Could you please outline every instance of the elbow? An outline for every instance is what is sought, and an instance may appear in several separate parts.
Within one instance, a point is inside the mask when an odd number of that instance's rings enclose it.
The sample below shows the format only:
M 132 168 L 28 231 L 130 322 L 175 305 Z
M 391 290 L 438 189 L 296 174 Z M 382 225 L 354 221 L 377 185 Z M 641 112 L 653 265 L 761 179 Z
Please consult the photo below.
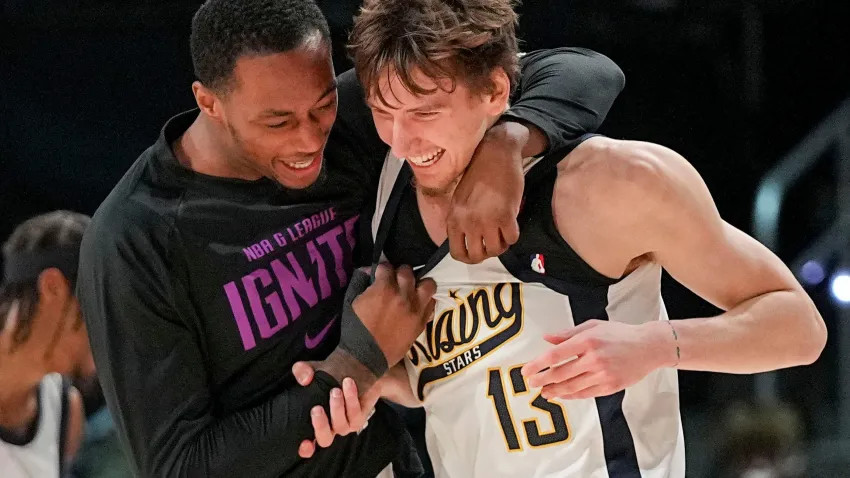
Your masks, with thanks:
M 597 53 L 601 68 L 599 69 L 600 75 L 594 87 L 608 90 L 612 98 L 616 98 L 623 90 L 625 86 L 625 75 L 621 68 L 612 60 L 608 57 L 599 53 Z
M 803 296 L 804 304 L 804 309 L 797 319 L 802 327 L 800 333 L 797 338 L 799 357 L 799 365 L 810 365 L 819 359 L 826 345 L 828 335 L 826 325 L 821 315 L 809 297 L 802 292 L 799 293 Z
M 613 90 L 617 95 L 623 91 L 625 87 L 625 76 L 623 72 L 618 65 L 611 61 L 611 66 L 612 66 L 608 80 L 608 83 Z

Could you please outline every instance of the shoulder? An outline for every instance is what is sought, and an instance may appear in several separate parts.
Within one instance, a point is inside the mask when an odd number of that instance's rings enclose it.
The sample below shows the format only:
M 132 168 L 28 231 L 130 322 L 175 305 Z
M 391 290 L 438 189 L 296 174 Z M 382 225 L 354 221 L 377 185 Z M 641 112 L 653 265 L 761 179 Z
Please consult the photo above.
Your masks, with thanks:
M 577 58 L 594 59 L 609 59 L 605 55 L 586 48 L 576 47 L 557 47 L 555 48 L 541 49 L 528 52 L 523 52 L 519 54 L 519 63 L 522 68 L 530 63 L 541 60 L 557 60 L 559 56 L 561 57 L 565 56 Z
M 348 101 L 362 100 L 364 96 L 359 80 L 354 69 L 352 68 L 342 73 L 337 76 L 337 87 L 339 96 L 341 101 L 345 100 Z
M 110 196 L 95 213 L 89 226 L 85 232 L 81 246 L 81 260 L 85 261 L 86 257 L 136 248 L 143 246 L 161 245 L 169 241 L 174 224 L 174 216 L 136 197 L 118 197 Z
M 136 194 L 126 195 L 111 195 L 95 213 L 90 224 L 84 233 L 80 248 L 79 269 L 77 277 L 76 294 L 86 319 L 94 321 L 96 316 L 103 316 L 104 300 L 110 297 L 117 298 L 126 304 L 128 299 L 124 296 L 126 288 L 132 288 L 137 295 L 144 291 L 152 294 L 156 290 L 166 290 L 171 282 L 175 258 L 174 251 L 180 250 L 176 237 L 173 215 L 168 215 L 148 201 L 139 200 Z
M 83 239 L 81 254 L 85 256 L 87 251 L 98 252 L 110 250 L 141 241 L 148 242 L 162 242 L 168 238 L 175 224 L 180 204 L 185 193 L 186 187 L 173 179 L 168 180 L 164 178 L 170 175 L 158 166 L 158 158 L 149 149 L 138 158 L 97 209 Z
M 371 121 L 371 112 L 367 106 L 365 93 L 357 75 L 354 69 L 350 69 L 337 76 L 338 121 L 343 125 L 351 128 L 362 127 L 361 121 L 366 121 L 367 123 Z
M 712 207 L 707 191 L 699 176 L 681 156 L 665 147 L 650 143 L 595 137 L 579 145 L 560 163 L 552 200 L 553 218 L 560 235 L 593 267 L 611 277 L 619 277 L 633 260 L 653 251 L 659 240 L 687 222 L 687 216 L 695 216 L 708 207 Z
M 648 142 L 616 140 L 604 137 L 594 137 L 584 142 L 576 148 L 559 164 L 556 194 L 582 203 L 597 210 L 619 209 L 626 205 L 631 209 L 652 208 L 672 200 L 694 179 L 695 172 L 683 157 L 668 148 Z

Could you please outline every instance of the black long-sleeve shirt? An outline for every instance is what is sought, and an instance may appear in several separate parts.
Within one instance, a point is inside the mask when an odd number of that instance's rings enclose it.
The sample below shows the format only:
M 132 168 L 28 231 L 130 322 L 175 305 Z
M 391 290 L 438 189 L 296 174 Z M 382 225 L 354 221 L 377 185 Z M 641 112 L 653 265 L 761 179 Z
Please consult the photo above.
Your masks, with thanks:
M 248 181 L 199 175 L 181 166 L 169 146 L 191 125 L 198 112 L 181 113 L 166 124 L 157 142 L 137 159 L 96 213 L 83 241 L 77 290 L 104 392 L 136 474 L 143 476 L 264 477 L 289 476 L 374 476 L 402 451 L 401 426 L 383 406 L 361 434 L 337 437 L 333 445 L 305 461 L 296 456 L 300 441 L 313 436 L 309 412 L 316 403 L 327 406 L 330 389 L 339 384 L 321 373 L 310 387 L 299 387 L 289 371 L 296 360 L 322 360 L 338 344 L 341 302 L 353 268 L 369 258 L 368 216 L 387 146 L 379 140 L 354 73 L 348 71 L 339 77 L 339 116 L 326 146 L 324 172 L 316 184 L 304 190 L 286 190 L 270 179 Z M 507 116 L 530 122 L 545 132 L 551 149 L 599 126 L 623 86 L 622 72 L 607 58 L 583 49 L 563 49 L 532 53 L 521 59 L 522 78 Z

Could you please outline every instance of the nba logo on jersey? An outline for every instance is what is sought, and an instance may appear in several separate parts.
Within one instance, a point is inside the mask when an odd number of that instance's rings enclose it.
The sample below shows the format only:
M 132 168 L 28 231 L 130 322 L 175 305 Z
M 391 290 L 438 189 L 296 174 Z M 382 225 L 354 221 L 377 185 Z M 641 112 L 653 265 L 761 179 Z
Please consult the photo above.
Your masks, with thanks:
M 541 274 L 545 274 L 544 260 L 544 256 L 541 254 L 535 254 L 531 256 L 531 268 L 536 272 Z

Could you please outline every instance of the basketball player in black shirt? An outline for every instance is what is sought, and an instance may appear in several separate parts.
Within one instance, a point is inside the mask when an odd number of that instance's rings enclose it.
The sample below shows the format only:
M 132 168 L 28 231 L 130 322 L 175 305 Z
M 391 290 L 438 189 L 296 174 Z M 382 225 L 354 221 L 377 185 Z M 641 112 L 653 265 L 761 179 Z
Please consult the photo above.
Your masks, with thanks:
M 334 78 L 327 24 L 314 2 L 299 0 L 209 0 L 193 19 L 191 48 L 198 81 L 192 85 L 199 109 L 169 119 L 156 143 L 139 157 L 96 213 L 82 245 L 78 294 L 107 401 L 136 474 L 143 476 L 373 476 L 409 451 L 393 411 L 379 406 L 364 433 L 338 438 L 331 448 L 304 462 L 296 456 L 297 443 L 313 434 L 309 414 L 313 405 L 327 406 L 330 390 L 341 385 L 334 377 L 352 376 L 360 364 L 344 359 L 335 361 L 336 374 L 319 374 L 311 387 L 298 387 L 289 369 L 295 361 L 337 357 L 343 296 L 355 266 L 368 263 L 370 241 L 368 225 L 381 166 L 388 150 L 378 137 L 352 71 Z M 468 193 L 468 202 L 457 207 L 475 220 L 455 222 L 460 227 L 458 253 L 472 260 L 499 253 L 511 240 L 516 217 L 502 218 L 498 213 L 518 211 L 522 180 L 519 159 L 557 147 L 600 124 L 623 85 L 622 72 L 606 58 L 587 52 L 562 51 L 537 53 L 523 60 L 522 79 L 511 109 L 488 134 L 488 138 L 460 187 Z M 357 310 L 363 323 L 393 328 L 399 336 L 415 337 L 421 329 L 433 283 L 413 285 L 409 268 L 386 272 L 385 293 Z

